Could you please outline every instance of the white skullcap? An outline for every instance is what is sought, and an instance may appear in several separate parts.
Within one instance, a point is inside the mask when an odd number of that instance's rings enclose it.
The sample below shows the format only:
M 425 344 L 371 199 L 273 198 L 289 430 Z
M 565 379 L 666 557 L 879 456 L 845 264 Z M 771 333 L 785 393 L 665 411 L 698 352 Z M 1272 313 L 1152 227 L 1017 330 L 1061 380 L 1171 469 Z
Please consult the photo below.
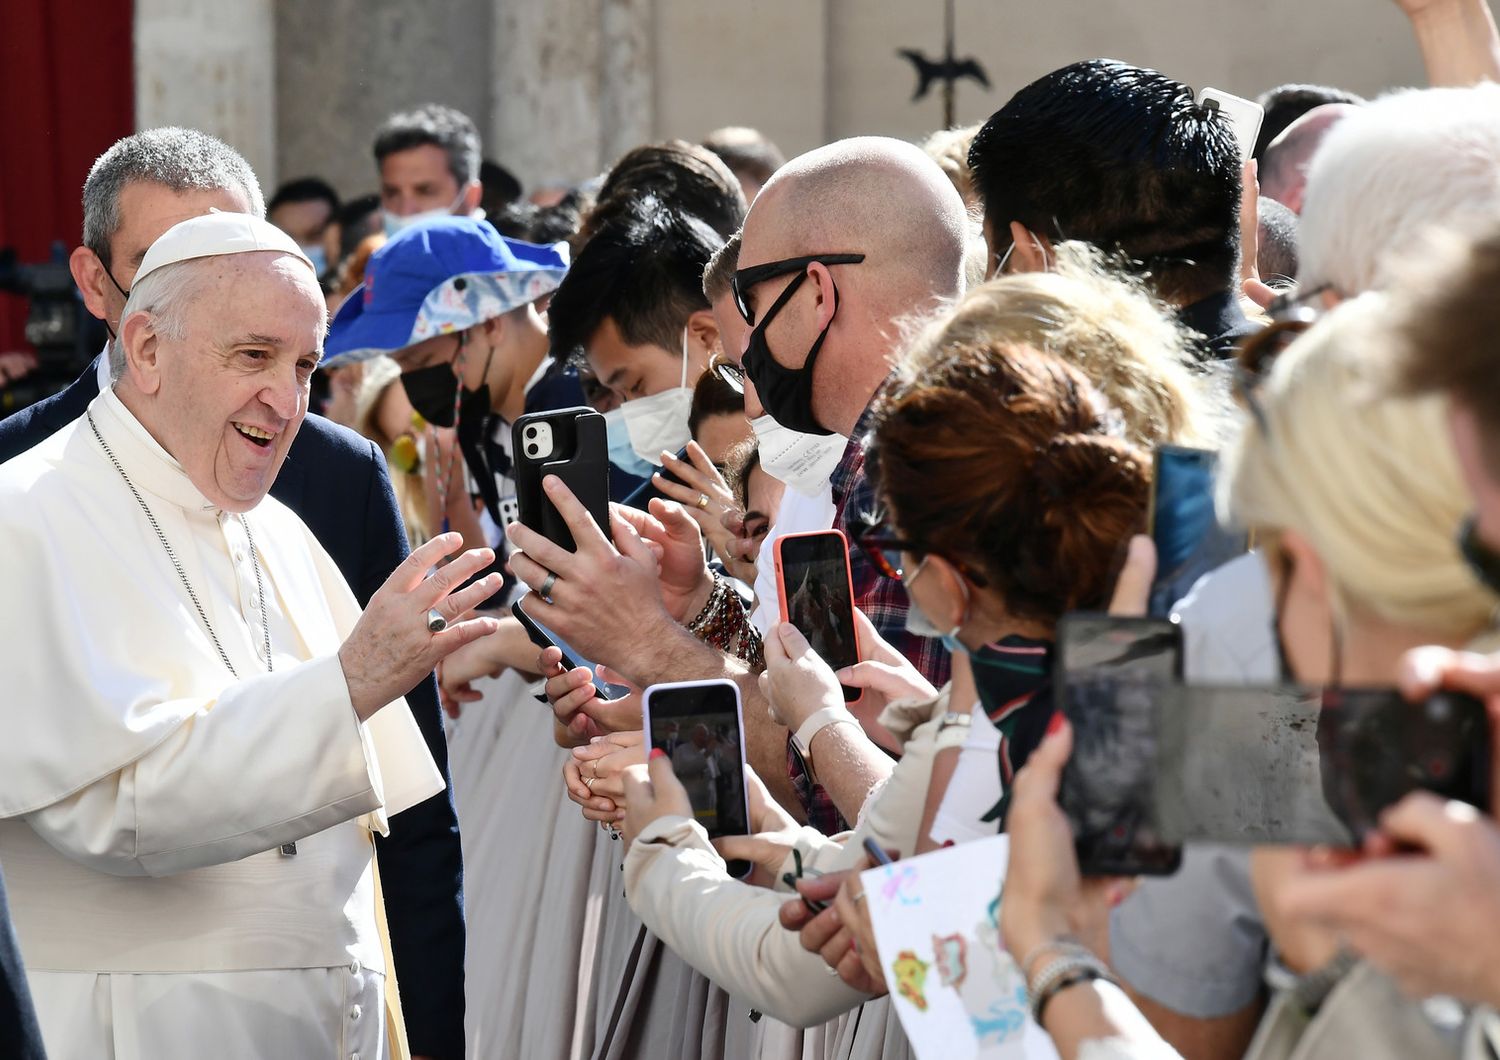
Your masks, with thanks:
M 158 268 L 190 259 L 262 251 L 273 251 L 292 255 L 303 261 L 316 274 L 316 269 L 295 241 L 283 231 L 265 220 L 249 214 L 228 212 L 212 209 L 209 213 L 182 221 L 168 229 L 149 247 L 132 281 L 132 286 Z

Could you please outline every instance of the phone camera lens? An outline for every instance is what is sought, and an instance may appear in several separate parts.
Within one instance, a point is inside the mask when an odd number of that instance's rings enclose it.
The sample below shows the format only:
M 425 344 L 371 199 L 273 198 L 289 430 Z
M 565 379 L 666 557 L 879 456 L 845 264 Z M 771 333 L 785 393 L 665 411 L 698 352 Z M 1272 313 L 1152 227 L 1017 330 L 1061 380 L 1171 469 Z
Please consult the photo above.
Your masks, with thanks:
M 1452 707 L 1447 697 L 1443 695 L 1437 695 L 1429 700 L 1427 706 L 1427 713 L 1430 720 L 1436 722 L 1447 722 L 1451 715 Z
M 529 426 L 524 433 L 525 437 L 530 438 L 535 438 L 538 433 L 538 428 L 534 426 Z
M 529 456 L 535 457 L 539 451 L 539 446 L 532 444 L 527 446 L 527 452 Z

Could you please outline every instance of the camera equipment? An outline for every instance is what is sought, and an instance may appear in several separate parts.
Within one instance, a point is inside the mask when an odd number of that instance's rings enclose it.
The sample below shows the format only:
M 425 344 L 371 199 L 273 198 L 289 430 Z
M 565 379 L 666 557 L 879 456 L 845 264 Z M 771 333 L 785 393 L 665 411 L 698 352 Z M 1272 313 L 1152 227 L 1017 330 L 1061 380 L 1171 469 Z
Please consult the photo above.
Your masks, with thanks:
M 21 264 L 13 248 L 0 248 L 0 290 L 29 298 L 29 308 L 24 334 L 37 356 L 37 367 L 16 382 L 0 386 L 0 417 L 6 416 L 66 388 L 88 366 L 107 338 L 102 322 L 88 312 L 73 281 L 67 261 L 67 250 L 60 241 L 55 241 L 49 262 Z

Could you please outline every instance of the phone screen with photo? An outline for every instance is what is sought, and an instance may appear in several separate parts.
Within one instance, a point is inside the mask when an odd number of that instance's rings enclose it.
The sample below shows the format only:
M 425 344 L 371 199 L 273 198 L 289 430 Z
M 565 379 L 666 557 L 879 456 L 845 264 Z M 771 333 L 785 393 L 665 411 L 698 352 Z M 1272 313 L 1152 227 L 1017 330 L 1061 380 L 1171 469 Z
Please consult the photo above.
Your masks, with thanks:
M 745 781 L 744 742 L 738 686 L 729 680 L 654 685 L 647 689 L 642 707 L 650 749 L 665 752 L 674 772 L 686 790 L 695 821 L 712 837 L 748 834 L 748 801 Z M 740 878 L 750 873 L 749 862 L 730 862 L 730 875 Z
M 1153 797 L 1158 755 L 1157 707 L 1164 690 L 1170 689 L 1181 671 L 1181 631 L 1168 619 L 1071 614 L 1058 623 L 1056 703 L 1072 725 L 1075 746 L 1061 778 L 1058 801 L 1071 823 L 1081 870 L 1090 875 L 1171 874 L 1180 866 L 1181 848 L 1164 839 L 1156 819 Z
M 835 671 L 859 662 L 858 648 L 854 622 L 847 538 L 836 531 L 783 536 L 777 542 L 787 620 L 807 638 L 813 651 Z M 845 686 L 844 693 L 846 701 L 858 700 L 863 691 Z

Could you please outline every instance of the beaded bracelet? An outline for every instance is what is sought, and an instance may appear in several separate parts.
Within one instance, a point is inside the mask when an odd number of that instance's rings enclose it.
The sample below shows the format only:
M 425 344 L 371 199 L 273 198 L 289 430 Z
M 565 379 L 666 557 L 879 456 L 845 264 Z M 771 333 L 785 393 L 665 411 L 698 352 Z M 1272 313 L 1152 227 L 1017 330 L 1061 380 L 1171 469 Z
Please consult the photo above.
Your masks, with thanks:
M 1046 964 L 1034 979 L 1029 984 L 1028 991 L 1032 1017 L 1040 1026 L 1042 1009 L 1055 993 L 1067 986 L 1075 985 L 1085 978 L 1114 981 L 1108 970 L 1100 960 L 1091 954 L 1072 953 L 1057 958 Z

